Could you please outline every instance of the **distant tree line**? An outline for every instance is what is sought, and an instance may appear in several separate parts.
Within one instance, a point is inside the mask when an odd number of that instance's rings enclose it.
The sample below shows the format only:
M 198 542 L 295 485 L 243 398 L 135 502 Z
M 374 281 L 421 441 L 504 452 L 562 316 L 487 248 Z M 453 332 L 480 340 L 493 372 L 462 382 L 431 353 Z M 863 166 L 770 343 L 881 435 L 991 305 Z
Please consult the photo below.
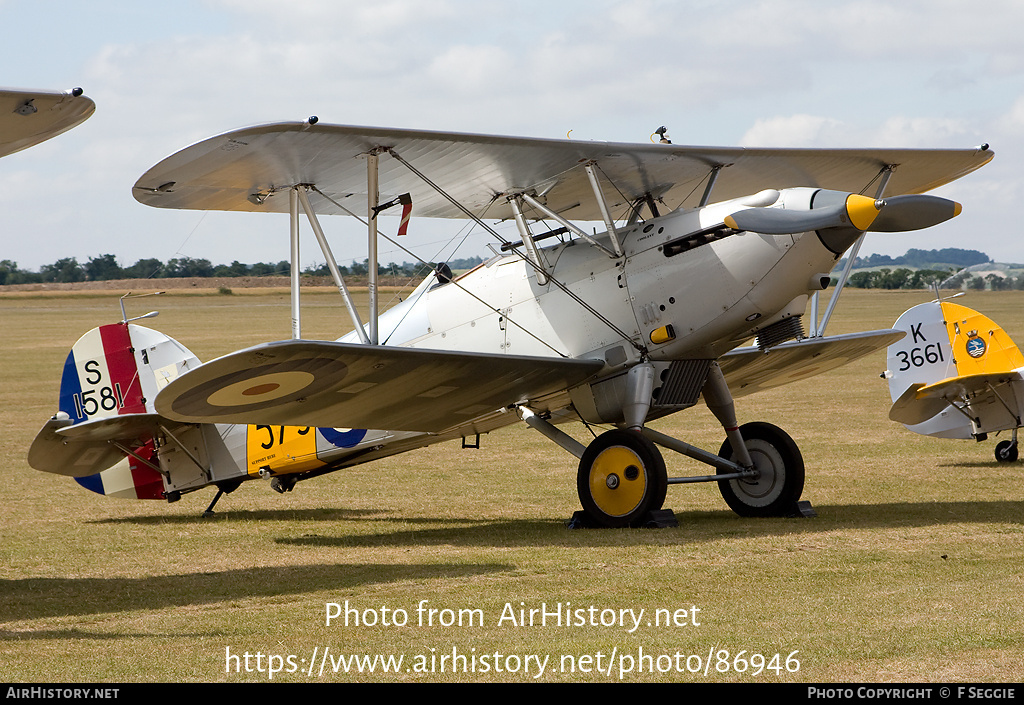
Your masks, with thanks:
M 972 272 L 963 271 L 946 281 L 945 288 L 965 288 L 973 290 L 980 290 L 989 289 L 994 291 L 1017 290 L 1024 290 L 1024 275 L 1018 277 L 1008 276 L 1003 276 L 993 273 L 989 273 L 983 277 Z
M 181 278 L 290 276 L 291 268 L 289 262 L 245 264 L 235 261 L 230 264 L 213 265 L 209 260 L 186 257 L 172 259 L 165 263 L 155 258 L 141 259 L 129 267 L 121 267 L 113 254 L 104 254 L 80 264 L 74 257 L 60 259 L 51 264 L 44 265 L 36 272 L 20 269 L 15 261 L 0 260 L 0 285 L 102 281 L 120 279 L 142 279 Z M 397 264 L 392 262 L 386 265 L 378 265 L 378 274 L 402 277 L 421 277 L 433 269 L 435 263 L 409 263 Z M 368 259 L 360 263 L 354 261 L 348 266 L 338 266 L 343 275 L 366 275 L 368 271 Z M 479 257 L 448 260 L 448 264 L 453 270 L 468 269 L 484 261 Z M 326 264 L 306 268 L 303 273 L 315 276 L 329 276 L 330 272 Z
M 914 271 L 907 268 L 899 268 L 894 270 L 887 268 L 874 270 L 857 271 L 850 275 L 848 282 L 850 286 L 857 288 L 896 289 L 927 289 L 935 282 L 942 282 L 950 278 L 956 269 L 946 269 L 942 270 L 924 269 Z
M 922 250 L 911 248 L 903 256 L 893 257 L 877 254 L 872 254 L 865 257 L 858 257 L 854 264 L 855 268 L 867 268 L 889 266 L 900 266 L 916 268 L 925 268 L 939 265 L 952 267 L 956 270 L 978 264 L 986 263 L 991 261 L 990 257 L 985 253 L 979 251 L 956 248 L 947 248 L 935 250 Z M 842 266 L 845 262 L 844 258 L 837 266 Z
M 856 288 L 895 289 L 928 289 L 936 282 L 948 289 L 958 289 L 965 288 L 975 290 L 1024 290 L 1024 275 L 1017 277 L 992 273 L 982 276 L 969 271 L 961 271 L 955 274 L 956 269 L 942 270 L 912 270 L 905 268 L 892 269 L 882 268 L 877 270 L 853 272 L 847 284 Z

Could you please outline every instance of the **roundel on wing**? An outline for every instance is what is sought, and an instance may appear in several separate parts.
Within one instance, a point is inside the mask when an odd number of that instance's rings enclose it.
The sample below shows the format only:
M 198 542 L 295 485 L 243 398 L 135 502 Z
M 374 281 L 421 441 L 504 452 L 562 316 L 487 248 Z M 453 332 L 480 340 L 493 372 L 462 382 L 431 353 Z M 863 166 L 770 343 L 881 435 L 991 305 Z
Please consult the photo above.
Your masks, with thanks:
M 172 402 L 172 409 L 178 414 L 210 417 L 225 416 L 261 410 L 301 399 L 332 387 L 347 375 L 347 366 L 342 362 L 321 357 L 301 359 L 292 359 L 228 373 L 185 391 Z
M 323 438 L 335 446 L 341 448 L 349 448 L 354 446 L 360 442 L 367 434 L 367 429 L 349 429 L 327 428 L 317 428 Z
M 308 388 L 316 379 L 315 375 L 304 371 L 290 370 L 264 374 L 254 378 L 244 379 L 217 390 L 207 397 L 207 403 L 221 407 L 236 407 L 261 402 L 275 401 Z

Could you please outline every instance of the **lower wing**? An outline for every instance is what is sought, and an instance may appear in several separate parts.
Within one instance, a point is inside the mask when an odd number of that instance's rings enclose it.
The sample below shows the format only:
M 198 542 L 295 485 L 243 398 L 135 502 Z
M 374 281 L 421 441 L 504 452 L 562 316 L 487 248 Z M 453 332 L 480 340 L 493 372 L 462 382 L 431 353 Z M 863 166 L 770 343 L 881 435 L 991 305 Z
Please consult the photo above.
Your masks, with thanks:
M 604 361 L 500 355 L 314 341 L 283 341 L 257 346 L 214 360 L 176 379 L 159 393 L 154 404 L 158 413 L 173 420 L 189 423 L 232 423 L 369 428 L 438 433 L 494 411 L 568 389 L 586 380 L 604 366 Z
M 905 332 L 887 329 L 832 336 L 825 338 L 811 338 L 780 344 L 765 352 L 755 348 L 736 348 L 720 358 L 719 362 L 734 398 L 805 379 L 839 367 L 887 346 L 903 337 Z

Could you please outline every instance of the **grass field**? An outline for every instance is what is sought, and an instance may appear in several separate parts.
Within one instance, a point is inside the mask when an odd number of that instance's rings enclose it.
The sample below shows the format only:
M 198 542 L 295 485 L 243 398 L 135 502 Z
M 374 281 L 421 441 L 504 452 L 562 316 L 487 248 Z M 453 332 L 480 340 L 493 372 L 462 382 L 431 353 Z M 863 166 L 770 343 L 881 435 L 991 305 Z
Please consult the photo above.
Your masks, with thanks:
M 108 499 L 85 491 L 68 479 L 31 470 L 25 459 L 30 440 L 55 409 L 61 368 L 70 345 L 90 327 L 120 319 L 115 295 L 0 296 L 4 336 L 2 352 L 2 540 L 0 544 L 0 679 L 7 681 L 266 681 L 275 665 L 274 681 L 724 681 L 1019 681 L 1024 657 L 1024 506 L 1020 465 L 997 465 L 992 444 L 922 438 L 889 421 L 883 353 L 811 380 L 738 400 L 740 421 L 765 420 L 786 428 L 802 448 L 807 468 L 805 495 L 819 513 L 815 519 L 743 520 L 729 511 L 713 484 L 670 488 L 666 506 L 676 511 L 678 529 L 568 531 L 563 524 L 576 508 L 575 459 L 523 425 L 485 436 L 478 451 L 447 443 L 303 483 L 284 496 L 255 481 L 221 500 L 216 519 L 200 517 L 213 491 L 188 495 L 176 504 Z M 261 291 L 230 296 L 176 294 L 132 303 L 135 314 L 159 307 L 161 316 L 145 323 L 178 339 L 204 360 L 264 340 L 287 337 L 289 313 L 286 293 Z M 927 293 L 848 290 L 829 332 L 889 327 L 901 311 L 930 297 Z M 988 314 L 1024 343 L 1024 292 L 978 293 L 960 301 Z M 654 424 L 662 430 L 706 448 L 718 449 L 723 434 L 703 405 Z M 305 297 L 304 334 L 331 339 L 350 326 L 336 294 Z M 523 626 L 501 616 L 557 604 L 582 613 L 584 625 Z M 350 654 L 403 657 L 399 672 L 333 672 L 330 659 Z M 671 474 L 705 474 L 703 465 L 666 453 Z M 347 602 L 356 611 L 325 624 L 326 604 Z M 642 610 L 640 627 L 618 610 Z M 322 676 L 318 668 L 325 648 L 330 654 Z M 567 429 L 585 442 L 585 428 Z

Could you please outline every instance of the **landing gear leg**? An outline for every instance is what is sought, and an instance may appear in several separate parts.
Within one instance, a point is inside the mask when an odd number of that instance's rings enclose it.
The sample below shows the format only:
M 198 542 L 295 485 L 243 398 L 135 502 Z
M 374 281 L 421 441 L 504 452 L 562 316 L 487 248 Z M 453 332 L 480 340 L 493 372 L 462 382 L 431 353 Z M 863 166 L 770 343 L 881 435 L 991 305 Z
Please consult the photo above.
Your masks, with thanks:
M 202 517 L 211 517 L 215 515 L 214 508 L 215 506 L 223 494 L 228 494 L 232 492 L 240 486 L 241 482 L 240 480 L 238 481 L 224 482 L 217 484 L 218 490 L 213 500 L 203 513 Z
M 744 467 L 753 467 L 753 462 L 746 448 L 736 419 L 735 408 L 732 396 L 720 367 L 717 362 L 711 365 L 702 392 L 706 405 L 722 425 L 726 433 L 728 439 L 737 450 L 736 461 Z
M 587 521 L 610 527 L 657 525 L 668 485 L 701 482 L 717 482 L 728 505 L 740 516 L 814 516 L 808 503 L 799 501 L 804 482 L 803 459 L 795 443 L 784 431 L 766 423 L 737 424 L 733 399 L 718 363 L 710 363 L 701 392 L 707 405 L 725 429 L 728 438 L 717 455 L 643 426 L 650 410 L 653 370 L 642 364 L 631 369 L 622 398 L 623 428 L 609 431 L 598 437 L 580 454 L 582 447 L 527 410 L 523 412 L 523 419 L 580 458 L 577 479 L 578 493 Z M 716 468 L 715 475 L 668 478 L 663 458 L 655 443 Z
M 765 423 L 750 423 L 738 428 L 732 396 L 719 366 L 715 363 L 711 367 L 703 392 L 706 404 L 726 430 L 727 438 L 718 455 L 755 471 L 754 476 L 719 481 L 720 491 L 729 507 L 740 516 L 751 517 L 784 516 L 796 513 L 804 482 L 804 463 L 797 445 L 788 434 L 773 425 Z M 720 468 L 719 475 L 731 472 Z

